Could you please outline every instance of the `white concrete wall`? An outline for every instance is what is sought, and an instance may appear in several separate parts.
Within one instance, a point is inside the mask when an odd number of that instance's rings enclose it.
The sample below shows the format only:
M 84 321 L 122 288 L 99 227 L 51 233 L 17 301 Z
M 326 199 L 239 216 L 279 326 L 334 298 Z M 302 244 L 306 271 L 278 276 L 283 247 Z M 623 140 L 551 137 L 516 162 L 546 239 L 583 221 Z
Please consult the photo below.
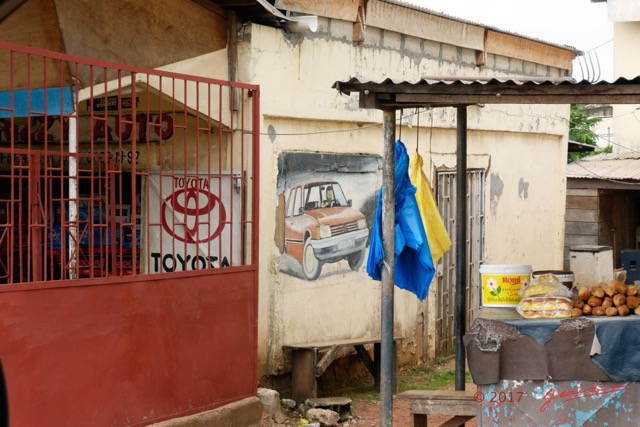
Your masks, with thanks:
M 276 222 L 278 155 L 290 151 L 382 155 L 381 112 L 359 109 L 357 97 L 340 95 L 331 87 L 334 82 L 356 76 L 364 79 L 381 80 L 387 77 L 415 81 L 425 75 L 540 76 L 552 78 L 566 75 L 566 71 L 518 60 L 488 54 L 487 66 L 481 69 L 475 66 L 475 51 L 367 26 L 367 40 L 362 46 L 351 42 L 352 23 L 321 18 L 318 33 L 288 35 L 277 29 L 257 25 L 245 26 L 240 49 L 239 80 L 261 85 L 262 138 L 261 143 L 261 212 L 259 354 L 261 375 L 284 373 L 289 367 L 280 347 L 284 344 L 379 335 L 380 286 L 366 275 L 364 268 L 356 273 L 334 264 L 326 266 L 319 280 L 310 282 L 279 272 L 279 252 L 274 241 Z M 486 190 L 486 263 L 527 263 L 538 269 L 561 268 L 564 227 L 565 171 L 569 106 L 524 106 L 469 107 L 469 153 L 479 164 L 488 166 Z M 421 113 L 420 150 L 428 166 L 432 155 L 436 166 L 455 167 L 455 112 L 452 108 L 434 111 L 432 144 L 427 138 L 430 113 Z M 396 334 L 412 337 L 424 314 L 424 306 L 412 294 L 399 290 L 396 294 Z M 404 127 L 402 135 L 410 153 L 415 150 L 415 119 L 411 129 Z M 407 351 L 416 351 L 410 342 Z
M 608 16 L 611 21 L 616 22 L 627 22 L 640 21 L 640 3 L 636 0 L 608 0 Z
M 640 75 L 640 51 L 638 47 L 640 43 L 640 22 L 616 22 L 614 26 L 614 72 L 616 76 L 624 77 L 630 79 Z M 628 148 L 640 150 L 640 110 L 637 110 L 640 106 L 635 104 L 614 104 L 613 108 L 615 143 L 613 147 L 613 152 L 629 152 Z M 640 17 L 635 20 L 640 21 Z

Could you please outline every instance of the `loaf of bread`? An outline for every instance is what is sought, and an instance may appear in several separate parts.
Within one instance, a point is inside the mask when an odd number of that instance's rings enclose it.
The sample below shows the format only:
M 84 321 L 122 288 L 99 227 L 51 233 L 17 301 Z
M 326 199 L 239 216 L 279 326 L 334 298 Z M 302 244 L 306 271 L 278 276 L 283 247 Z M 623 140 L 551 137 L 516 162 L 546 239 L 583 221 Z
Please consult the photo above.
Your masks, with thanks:
M 553 284 L 539 284 L 535 285 L 530 285 L 523 291 L 522 296 L 525 297 L 530 297 L 541 296 L 546 295 L 553 292 L 557 290 L 557 286 Z
M 573 303 L 571 299 L 563 297 L 528 297 L 521 300 L 517 310 L 523 317 L 528 319 L 539 318 L 567 318 L 572 316 Z

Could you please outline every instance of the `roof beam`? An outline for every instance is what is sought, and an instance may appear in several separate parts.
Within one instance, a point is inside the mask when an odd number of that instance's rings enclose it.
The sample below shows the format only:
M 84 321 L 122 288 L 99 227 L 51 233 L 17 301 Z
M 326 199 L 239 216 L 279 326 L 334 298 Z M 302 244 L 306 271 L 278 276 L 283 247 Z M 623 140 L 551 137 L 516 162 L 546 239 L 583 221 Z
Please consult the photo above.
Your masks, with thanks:
M 620 79 L 612 83 L 602 82 L 593 84 L 584 82 L 574 83 L 567 81 L 562 82 L 544 81 L 501 81 L 494 79 L 487 82 L 475 81 L 437 81 L 424 79 L 417 83 L 402 82 L 398 83 L 387 81 L 381 83 L 352 81 L 335 83 L 334 88 L 345 94 L 359 92 L 360 108 L 407 108 L 423 106 L 447 106 L 484 104 L 640 104 L 640 77 L 633 80 Z
M 27 0 L 5 0 L 0 2 L 0 22 L 1 22 L 10 15 L 15 10 L 23 4 Z
M 405 104 L 412 106 L 435 104 L 461 105 L 480 104 L 640 104 L 640 93 L 611 95 L 607 94 L 581 94 L 577 93 L 569 94 L 552 94 L 552 93 L 536 95 L 519 94 L 504 94 L 500 93 L 492 94 L 478 94 L 470 92 L 466 94 L 445 95 L 447 94 L 398 94 L 395 99 L 396 103 L 401 106 Z

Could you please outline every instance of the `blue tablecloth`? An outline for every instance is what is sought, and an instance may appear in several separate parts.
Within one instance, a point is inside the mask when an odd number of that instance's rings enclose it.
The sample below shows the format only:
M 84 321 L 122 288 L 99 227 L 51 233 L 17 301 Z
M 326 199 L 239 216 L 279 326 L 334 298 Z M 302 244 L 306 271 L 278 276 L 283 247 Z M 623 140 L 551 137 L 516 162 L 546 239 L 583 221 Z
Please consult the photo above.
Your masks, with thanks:
M 600 345 L 600 352 L 591 356 L 592 361 L 602 369 L 613 381 L 640 381 L 640 315 L 630 315 L 623 317 L 610 317 L 582 316 L 576 319 L 595 323 L 596 338 Z M 514 310 L 504 308 L 489 310 L 482 308 L 480 318 L 484 319 L 500 321 L 516 327 L 521 334 L 528 336 L 543 346 L 550 339 L 552 335 L 564 322 L 571 321 L 571 319 L 524 319 Z M 570 342 L 567 351 L 571 351 Z

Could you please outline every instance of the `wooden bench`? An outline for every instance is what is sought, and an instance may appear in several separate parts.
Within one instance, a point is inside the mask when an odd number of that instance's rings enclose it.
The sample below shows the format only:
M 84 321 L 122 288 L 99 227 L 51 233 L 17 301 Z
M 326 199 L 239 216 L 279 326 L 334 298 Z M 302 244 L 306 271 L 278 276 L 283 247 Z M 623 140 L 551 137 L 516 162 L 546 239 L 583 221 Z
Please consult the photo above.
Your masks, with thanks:
M 301 404 L 307 399 L 317 397 L 317 378 L 321 376 L 336 357 L 341 349 L 345 347 L 353 347 L 363 363 L 372 376 L 377 390 L 380 386 L 380 361 L 381 347 L 379 338 L 340 340 L 329 342 L 321 342 L 301 344 L 284 345 L 283 349 L 292 351 L 292 399 Z M 396 349 L 394 348 L 394 360 L 393 365 L 395 382 L 397 377 L 397 364 Z M 373 344 L 373 359 L 364 346 Z M 403 338 L 394 338 L 394 346 Z M 397 382 L 394 383 L 394 390 L 397 390 Z
M 439 426 L 441 427 L 457 427 L 462 426 L 467 422 L 477 416 L 478 406 L 474 399 L 475 390 L 455 391 L 442 391 L 412 390 L 397 394 L 396 398 L 410 400 L 410 409 L 412 417 L 412 423 L 413 427 L 427 427 L 427 415 L 431 414 L 436 415 L 451 415 L 454 417 Z

